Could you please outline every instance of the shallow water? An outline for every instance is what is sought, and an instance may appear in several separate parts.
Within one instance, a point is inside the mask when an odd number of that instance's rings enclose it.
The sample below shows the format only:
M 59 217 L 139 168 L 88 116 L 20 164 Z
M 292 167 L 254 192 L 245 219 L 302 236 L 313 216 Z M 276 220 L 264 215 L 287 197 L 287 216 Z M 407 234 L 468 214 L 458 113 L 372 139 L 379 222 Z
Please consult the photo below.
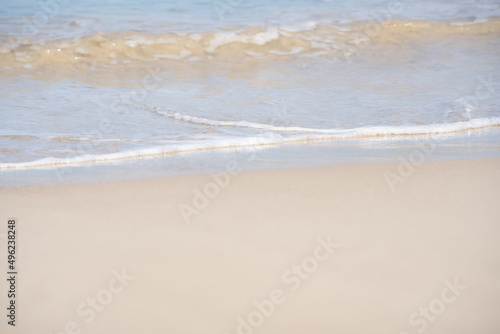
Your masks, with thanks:
M 496 152 L 500 142 L 497 131 L 481 131 L 500 126 L 500 8 L 496 1 L 428 1 L 391 3 L 386 1 L 200 1 L 143 2 L 93 1 L 54 1 L 22 1 L 5 5 L 0 13 L 0 170 L 110 162 L 116 167 L 129 159 L 210 149 L 234 148 L 264 145 L 288 145 L 297 142 L 353 140 L 352 149 L 380 139 L 411 135 L 417 141 L 427 134 L 446 134 L 466 146 L 470 135 L 478 152 Z

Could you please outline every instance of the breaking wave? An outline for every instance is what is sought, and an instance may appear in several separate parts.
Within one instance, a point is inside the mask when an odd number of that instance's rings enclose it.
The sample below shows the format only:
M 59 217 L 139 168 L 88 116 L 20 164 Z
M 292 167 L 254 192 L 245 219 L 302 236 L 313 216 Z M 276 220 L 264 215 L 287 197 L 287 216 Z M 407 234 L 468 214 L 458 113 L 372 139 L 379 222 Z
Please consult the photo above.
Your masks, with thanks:
M 310 22 L 297 27 L 264 26 L 254 27 L 239 30 L 156 34 L 133 31 L 120 31 L 105 33 L 96 33 L 89 36 L 69 39 L 39 41 L 13 36 L 0 37 L 0 62 L 5 67 L 21 70 L 31 70 L 42 67 L 54 67 L 62 64 L 92 67 L 96 65 L 119 67 L 135 62 L 152 61 L 180 61 L 184 62 L 209 61 L 216 58 L 261 59 L 265 58 L 282 60 L 287 57 L 308 56 L 322 57 L 349 56 L 359 52 L 368 45 L 387 42 L 404 43 L 412 43 L 414 39 L 456 35 L 461 37 L 468 35 L 498 34 L 500 30 L 500 18 L 491 18 L 477 21 L 456 20 L 450 21 L 391 20 L 379 23 L 375 21 L 352 22 L 344 25 L 320 25 Z
M 279 126 L 245 121 L 224 121 L 214 120 L 187 115 L 172 111 L 164 111 L 157 109 L 155 111 L 160 114 L 165 115 L 171 118 L 191 123 L 223 127 L 236 127 L 280 132 L 299 133 L 333 134 L 347 136 L 342 138 L 352 138 L 368 136 L 407 135 L 417 135 L 447 133 L 470 130 L 500 125 L 500 117 L 470 119 L 472 120 L 450 123 L 433 124 L 425 125 L 395 126 L 368 126 L 349 129 L 329 129 Z
M 500 126 L 500 117 L 474 119 L 462 122 L 405 126 L 370 126 L 347 129 L 319 129 L 296 127 L 281 127 L 264 124 L 242 121 L 219 121 L 185 115 L 174 112 L 165 112 L 157 111 L 157 112 L 181 121 L 219 127 L 239 127 L 272 131 L 254 136 L 208 140 L 174 144 L 105 154 L 88 154 L 67 158 L 46 158 L 29 162 L 0 164 L 0 169 L 15 169 L 54 166 L 67 166 L 85 163 L 95 163 L 126 159 L 133 159 L 186 152 L 255 146 L 274 145 L 286 143 L 329 140 L 365 138 L 370 137 L 426 135 L 435 135 Z M 294 135 L 284 137 L 273 132 L 283 132 Z

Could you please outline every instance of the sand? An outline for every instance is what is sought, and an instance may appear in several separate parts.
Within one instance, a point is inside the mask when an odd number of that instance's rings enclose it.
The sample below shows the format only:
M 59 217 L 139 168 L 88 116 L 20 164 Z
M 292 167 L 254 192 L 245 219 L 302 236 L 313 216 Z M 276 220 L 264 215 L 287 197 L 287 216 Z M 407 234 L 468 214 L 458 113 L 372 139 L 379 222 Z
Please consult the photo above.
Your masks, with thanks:
M 348 165 L 314 168 L 238 172 L 230 165 L 225 175 L 196 175 L 118 182 L 0 189 L 2 260 L 6 265 L 5 236 L 8 217 L 16 218 L 18 226 L 18 291 L 16 328 L 8 327 L 6 315 L 2 315 L 0 333 L 325 333 L 500 333 L 500 172 L 500 159 L 424 162 L 410 171 L 395 163 Z M 5 314 L 7 283 L 3 278 L 0 297 Z M 392 190 L 386 179 L 387 174 L 398 179 Z M 213 198 L 203 198 L 204 191 Z

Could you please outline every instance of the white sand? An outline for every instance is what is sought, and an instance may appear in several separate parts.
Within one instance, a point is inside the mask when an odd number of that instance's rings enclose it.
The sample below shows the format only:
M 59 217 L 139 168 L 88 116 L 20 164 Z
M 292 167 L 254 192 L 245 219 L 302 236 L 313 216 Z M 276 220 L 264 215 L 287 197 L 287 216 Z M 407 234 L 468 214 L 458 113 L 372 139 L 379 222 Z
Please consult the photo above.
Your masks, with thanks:
M 16 217 L 19 227 L 17 326 L 11 329 L 4 314 L 1 318 L 0 332 L 5 333 L 234 333 L 395 333 L 489 333 L 500 334 L 500 159 L 424 163 L 391 192 L 383 174 L 388 171 L 397 172 L 398 164 L 351 165 L 317 168 L 244 172 L 230 177 L 230 183 L 186 224 L 179 211 L 179 203 L 192 206 L 193 190 L 202 188 L 213 179 L 207 175 L 93 184 L 47 186 L 0 190 L 1 233 L 6 233 L 7 218 Z M 329 253 L 316 239 L 330 236 L 341 245 Z M 2 279 L 0 301 L 6 306 L 7 281 Z M 134 279 L 121 281 L 114 278 L 122 269 Z M 292 273 L 293 265 L 304 266 L 311 272 Z M 1 240 L 1 261 L 6 264 L 5 240 Z M 96 298 L 96 311 L 91 311 L 88 298 Z M 254 303 L 264 301 L 265 310 L 259 312 Z M 447 286 L 457 284 L 454 291 Z

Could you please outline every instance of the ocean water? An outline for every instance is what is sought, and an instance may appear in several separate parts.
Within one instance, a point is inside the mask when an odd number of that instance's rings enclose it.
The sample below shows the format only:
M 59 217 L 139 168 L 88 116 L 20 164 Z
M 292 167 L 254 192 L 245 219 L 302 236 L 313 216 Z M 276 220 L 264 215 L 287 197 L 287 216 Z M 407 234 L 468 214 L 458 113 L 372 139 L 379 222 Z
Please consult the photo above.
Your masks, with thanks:
M 210 150 L 215 160 L 228 149 L 268 148 L 279 157 L 280 147 L 289 161 L 301 160 L 307 150 L 285 148 L 317 144 L 331 154 L 331 147 L 349 147 L 350 154 L 357 156 L 356 150 L 362 148 L 365 155 L 383 157 L 387 152 L 369 148 L 389 142 L 392 151 L 427 140 L 432 135 L 436 142 L 469 156 L 471 145 L 479 154 L 500 152 L 500 4 L 491 0 L 421 1 L 288 0 L 270 1 L 215 0 L 211 1 L 51 0 L 33 1 L 22 0 L 1 4 L 0 13 L 0 177 L 6 177 L 10 171 L 29 170 L 108 164 L 116 169 L 133 161 L 153 158 L 196 160 L 196 152 Z

